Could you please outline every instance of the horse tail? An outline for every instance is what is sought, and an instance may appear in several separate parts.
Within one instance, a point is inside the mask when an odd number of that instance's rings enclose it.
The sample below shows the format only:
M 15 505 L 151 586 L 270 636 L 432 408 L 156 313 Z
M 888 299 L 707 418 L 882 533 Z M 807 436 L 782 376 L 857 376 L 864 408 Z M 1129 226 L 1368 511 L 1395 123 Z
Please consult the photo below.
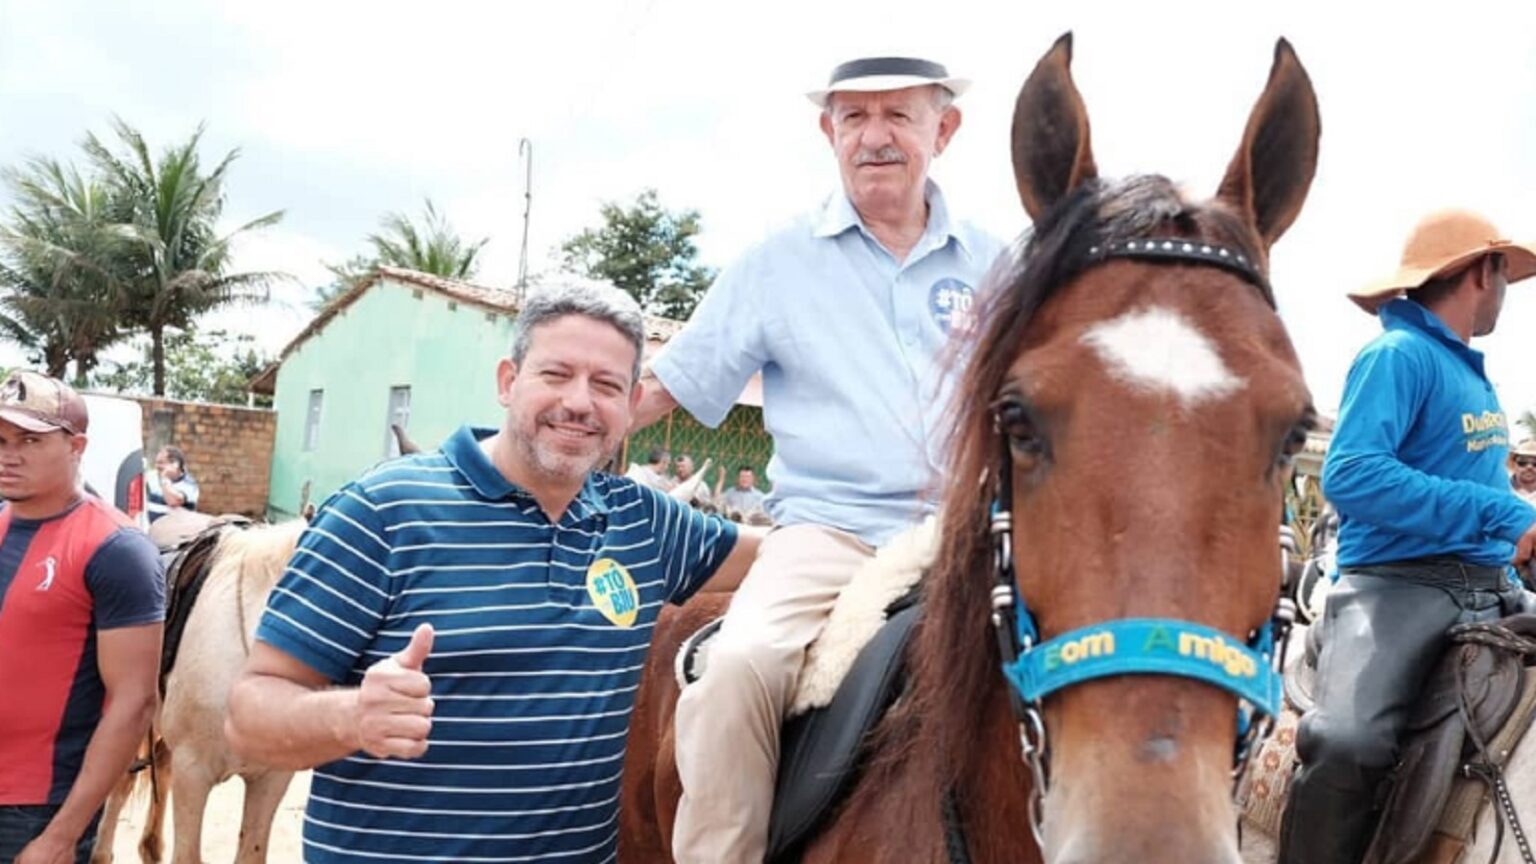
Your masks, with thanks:
M 126 807 L 138 805 L 147 789 L 157 798 L 161 797 L 157 781 L 158 763 L 164 763 L 164 748 L 151 729 L 140 743 L 134 760 L 113 787 L 104 803 L 98 838 L 98 848 L 91 859 L 93 863 L 111 860 L 111 853 L 121 815 Z M 155 854 L 141 860 L 155 862 L 160 860 L 157 844 Z
M 121 796 L 120 805 L 135 802 L 147 785 L 154 782 L 152 776 L 154 768 L 152 755 L 155 739 L 152 728 L 139 744 L 134 761 L 129 766 L 124 776 L 114 788 L 112 793 L 114 797 Z

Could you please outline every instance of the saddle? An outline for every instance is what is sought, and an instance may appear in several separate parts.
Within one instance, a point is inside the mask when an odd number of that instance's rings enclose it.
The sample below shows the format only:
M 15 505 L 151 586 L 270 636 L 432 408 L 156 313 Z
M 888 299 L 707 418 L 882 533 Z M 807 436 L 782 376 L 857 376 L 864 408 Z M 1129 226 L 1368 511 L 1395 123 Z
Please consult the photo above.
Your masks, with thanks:
M 1304 714 L 1313 707 L 1317 666 L 1321 648 L 1320 638 L 1321 626 L 1310 626 L 1305 635 L 1303 656 L 1287 668 L 1283 677 L 1283 694 L 1286 704 L 1298 715 Z
M 781 864 L 800 860 L 802 846 L 815 834 L 856 781 L 863 766 L 868 736 L 906 687 L 906 649 L 920 611 L 921 579 L 936 559 L 939 537 L 937 519 L 931 516 L 891 540 L 853 575 L 838 595 L 821 636 L 810 645 L 782 730 L 780 758 L 765 861 Z M 719 619 L 704 626 L 681 644 L 674 667 L 680 687 L 700 677 L 707 662 L 707 643 L 720 627 Z
M 231 517 L 214 523 L 176 547 L 161 552 L 162 561 L 165 565 L 167 606 L 158 683 L 160 695 L 164 698 L 167 677 L 174 665 L 190 614 L 205 583 L 217 547 L 225 529 L 233 525 L 243 529 L 252 525 L 251 520 L 240 517 Z
M 1409 722 L 1408 733 L 1376 833 L 1366 855 L 1364 864 L 1405 864 L 1419 860 L 1430 848 L 1460 848 L 1470 835 L 1482 797 L 1502 781 L 1502 767 L 1536 714 L 1536 688 L 1526 663 L 1536 643 L 1519 644 L 1536 636 L 1536 615 L 1514 615 L 1494 623 L 1462 625 L 1451 630 L 1451 644 L 1429 678 Z
M 1492 783 L 1502 781 L 1502 768 L 1536 716 L 1536 669 L 1524 664 L 1535 644 L 1521 644 L 1521 639 L 1536 636 L 1536 616 L 1517 615 L 1498 622 L 1457 627 L 1449 634 L 1452 641 L 1427 682 L 1410 724 L 1368 855 L 1365 864 L 1398 864 L 1453 861 L 1470 839 Z M 1296 720 L 1312 708 L 1321 629 L 1314 627 L 1308 631 L 1303 653 L 1286 668 L 1286 708 L 1245 774 L 1240 795 L 1244 822 L 1270 836 L 1277 836 L 1296 761 Z
M 1520 640 L 1536 638 L 1536 615 L 1516 615 L 1491 623 L 1458 626 L 1450 632 L 1451 643 L 1426 682 L 1412 716 L 1375 833 L 1364 860 L 1365 864 L 1407 864 L 1411 862 L 1451 860 L 1469 840 L 1479 811 L 1505 762 L 1536 716 L 1536 670 L 1526 666 L 1532 644 Z M 1320 628 L 1309 629 L 1303 656 L 1287 670 L 1284 690 L 1292 728 L 1296 716 L 1312 709 Z M 1275 774 L 1289 775 L 1288 764 L 1294 761 L 1294 735 L 1272 743 L 1288 750 L 1281 756 L 1268 744 L 1257 767 L 1267 785 L 1276 786 Z M 1278 830 L 1278 809 L 1259 811 L 1259 802 L 1250 797 L 1249 818 L 1256 824 Z
M 914 590 L 887 607 L 888 619 L 861 649 L 828 703 L 793 716 L 782 727 L 780 760 L 769 830 L 767 863 L 782 864 L 799 861 L 804 843 L 811 839 L 856 781 L 864 764 L 868 735 L 904 691 L 906 682 L 906 649 L 922 606 Z M 718 631 L 721 618 L 703 627 L 681 644 L 675 667 L 682 684 L 697 680 L 707 667 L 708 642 Z

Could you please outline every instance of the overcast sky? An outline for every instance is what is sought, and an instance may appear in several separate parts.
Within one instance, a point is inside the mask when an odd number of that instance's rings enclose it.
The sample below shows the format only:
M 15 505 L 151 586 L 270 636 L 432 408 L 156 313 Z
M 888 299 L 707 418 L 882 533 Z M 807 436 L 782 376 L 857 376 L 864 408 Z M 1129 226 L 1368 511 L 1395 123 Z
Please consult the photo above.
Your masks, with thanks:
M 1012 181 L 1006 138 L 1014 94 L 1033 63 L 1064 30 L 1076 33 L 1074 72 L 1092 117 L 1094 146 L 1102 174 L 1159 171 L 1205 195 L 1214 190 L 1267 73 L 1277 35 L 1291 38 L 1319 93 L 1323 120 L 1321 165 L 1305 210 L 1272 256 L 1277 294 L 1320 408 L 1334 409 L 1349 360 L 1379 325 L 1344 299 L 1344 292 L 1394 268 L 1407 230 L 1424 211 L 1451 204 L 1481 209 L 1518 240 L 1536 240 L 1536 3 L 1276 3 L 1251 12 L 1247 3 L 944 2 L 547 2 L 173 2 L 136 3 L 0 0 L 0 164 L 14 164 L 28 152 L 70 157 L 87 128 L 105 135 L 114 113 L 141 129 L 157 149 L 207 121 L 207 158 L 239 146 L 226 217 L 232 225 L 273 209 L 287 210 L 285 221 L 240 246 L 238 267 L 292 272 L 300 285 L 278 291 L 274 310 L 223 316 L 213 324 L 252 332 L 273 352 L 305 324 L 307 291 L 328 280 L 322 264 L 354 255 L 386 210 L 417 212 L 430 195 L 464 235 L 490 238 L 478 282 L 507 285 L 517 274 L 524 192 L 518 141 L 533 141 L 532 270 L 547 269 L 558 241 L 596 220 L 599 204 L 655 187 L 664 205 L 702 211 L 704 263 L 724 266 L 765 231 L 818 201 L 837 182 L 834 162 L 803 92 L 822 83 L 833 64 L 853 56 L 894 53 L 929 55 L 976 82 L 962 102 L 964 125 L 934 170 L 956 212 L 1007 238 L 1026 227 Z M 1536 408 L 1536 280 L 1512 290 L 1498 332 L 1480 343 L 1509 412 Z

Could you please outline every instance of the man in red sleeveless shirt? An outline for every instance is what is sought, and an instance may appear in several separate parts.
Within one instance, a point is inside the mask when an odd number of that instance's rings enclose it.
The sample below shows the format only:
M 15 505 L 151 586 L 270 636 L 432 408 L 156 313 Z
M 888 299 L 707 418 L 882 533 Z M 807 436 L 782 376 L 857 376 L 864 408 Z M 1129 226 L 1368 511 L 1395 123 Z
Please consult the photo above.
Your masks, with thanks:
M 75 391 L 57 380 L 32 372 L 16 372 L 0 384 L 0 544 L 0 862 L 20 864 L 84 864 L 89 860 L 102 804 L 113 785 L 124 775 L 149 727 L 154 712 L 164 609 L 164 576 L 155 548 L 122 513 L 84 491 L 78 474 L 89 422 L 85 402 Z

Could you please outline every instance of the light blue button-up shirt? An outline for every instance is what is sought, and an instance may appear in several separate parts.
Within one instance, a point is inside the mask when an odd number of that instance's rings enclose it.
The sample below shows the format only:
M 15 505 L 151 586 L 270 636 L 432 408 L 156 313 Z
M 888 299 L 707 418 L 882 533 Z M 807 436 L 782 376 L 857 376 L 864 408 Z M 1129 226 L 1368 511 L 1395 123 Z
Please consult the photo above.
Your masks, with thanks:
M 654 374 L 681 405 L 707 426 L 718 426 L 753 373 L 762 371 L 765 424 L 776 444 L 767 472 L 774 486 L 765 507 L 779 524 L 816 523 L 844 529 L 877 546 L 933 509 L 937 467 L 942 463 L 950 380 L 960 372 L 945 355 L 950 333 L 964 328 L 983 277 L 1005 246 L 968 223 L 952 221 L 937 184 L 927 183 L 929 216 L 925 231 L 904 261 L 897 261 L 865 227 L 842 191 L 747 252 L 719 276 L 687 325 L 652 363 Z

